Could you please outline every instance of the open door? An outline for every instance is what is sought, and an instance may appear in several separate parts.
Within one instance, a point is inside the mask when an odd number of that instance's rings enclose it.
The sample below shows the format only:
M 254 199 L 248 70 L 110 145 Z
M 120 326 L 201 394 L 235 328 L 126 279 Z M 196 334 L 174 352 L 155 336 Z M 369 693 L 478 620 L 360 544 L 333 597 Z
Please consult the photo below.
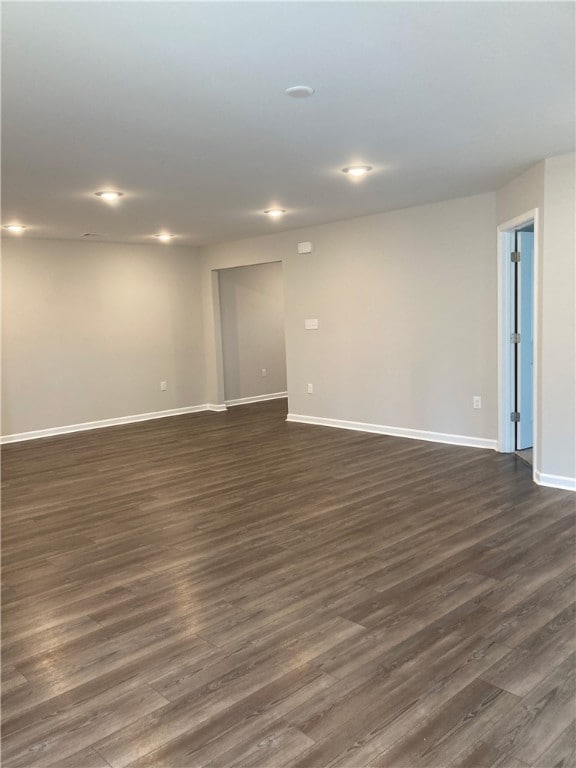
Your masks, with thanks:
M 498 226 L 498 315 L 499 337 L 498 362 L 498 451 L 505 453 L 516 452 L 521 459 L 532 465 L 535 482 L 539 473 L 538 406 L 538 348 L 535 342 L 538 331 L 538 303 L 536 299 L 538 286 L 538 209 L 534 209 Z
M 534 309 L 533 305 L 534 259 L 534 238 L 533 225 L 516 232 L 516 259 L 514 263 L 515 307 L 514 317 L 515 379 L 515 410 L 517 414 L 516 429 L 516 450 L 524 450 L 533 447 L 533 350 L 534 346 L 533 331 L 533 323 Z

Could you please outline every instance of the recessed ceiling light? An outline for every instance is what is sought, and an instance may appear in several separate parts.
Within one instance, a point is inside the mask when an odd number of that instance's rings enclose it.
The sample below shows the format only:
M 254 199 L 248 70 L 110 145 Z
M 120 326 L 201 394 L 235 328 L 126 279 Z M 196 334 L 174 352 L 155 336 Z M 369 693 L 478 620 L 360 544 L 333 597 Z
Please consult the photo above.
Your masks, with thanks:
M 103 190 L 105 191 L 100 191 L 93 193 L 97 196 L 104 200 L 109 202 L 116 201 L 123 196 L 123 192 L 108 190 Z
M 4 229 L 14 234 L 21 234 L 26 228 L 27 227 L 23 225 L 14 224 L 10 225 L 3 226 L 3 230 Z
M 269 209 L 264 211 L 265 215 L 266 214 L 272 218 L 277 218 L 282 216 L 286 211 L 285 209 L 280 209 L 274 208 L 276 209 Z
M 170 242 L 175 236 L 175 235 L 168 233 L 161 233 L 154 235 L 155 238 L 163 242 Z
M 314 95 L 315 89 L 309 86 L 303 85 L 298 85 L 296 86 L 290 87 L 285 90 L 285 94 L 291 97 L 296 98 L 306 98 Z
M 352 166 L 343 168 L 342 171 L 344 173 L 354 177 L 361 177 L 365 175 L 372 170 L 372 167 L 367 165 L 360 165 L 358 166 Z

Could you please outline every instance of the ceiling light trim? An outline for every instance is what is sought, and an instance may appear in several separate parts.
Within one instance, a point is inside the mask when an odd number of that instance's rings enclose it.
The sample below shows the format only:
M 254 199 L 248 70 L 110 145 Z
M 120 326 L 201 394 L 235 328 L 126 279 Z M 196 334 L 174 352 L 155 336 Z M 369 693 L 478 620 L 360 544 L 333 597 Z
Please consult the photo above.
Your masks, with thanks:
M 368 165 L 353 165 L 342 168 L 342 173 L 358 178 L 366 175 L 373 170 L 373 167 Z
M 118 201 L 120 198 L 124 196 L 124 193 L 120 191 L 110 190 L 101 190 L 94 193 L 94 195 L 108 202 Z
M 162 242 L 169 242 L 178 237 L 174 234 L 168 233 L 159 233 L 154 235 L 153 236 L 153 237 Z

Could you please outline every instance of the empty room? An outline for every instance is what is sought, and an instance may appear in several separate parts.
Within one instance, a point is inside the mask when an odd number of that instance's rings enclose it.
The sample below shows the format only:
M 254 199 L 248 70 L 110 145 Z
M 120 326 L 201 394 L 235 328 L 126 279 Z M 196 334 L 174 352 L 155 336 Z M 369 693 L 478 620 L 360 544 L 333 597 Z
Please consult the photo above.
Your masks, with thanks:
M 576 768 L 576 463 L 575 4 L 571 2 L 120 2 L 2 2 L 2 767 L 11 768 Z

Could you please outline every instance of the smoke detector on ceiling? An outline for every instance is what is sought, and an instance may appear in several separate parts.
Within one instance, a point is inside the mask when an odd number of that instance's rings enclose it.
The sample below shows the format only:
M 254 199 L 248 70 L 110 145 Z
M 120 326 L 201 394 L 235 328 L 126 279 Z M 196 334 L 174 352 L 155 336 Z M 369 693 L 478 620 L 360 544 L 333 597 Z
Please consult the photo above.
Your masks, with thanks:
M 285 90 L 285 94 L 293 98 L 305 98 L 309 97 L 313 95 L 315 91 L 312 87 L 304 85 L 298 85 L 296 86 L 290 87 Z

